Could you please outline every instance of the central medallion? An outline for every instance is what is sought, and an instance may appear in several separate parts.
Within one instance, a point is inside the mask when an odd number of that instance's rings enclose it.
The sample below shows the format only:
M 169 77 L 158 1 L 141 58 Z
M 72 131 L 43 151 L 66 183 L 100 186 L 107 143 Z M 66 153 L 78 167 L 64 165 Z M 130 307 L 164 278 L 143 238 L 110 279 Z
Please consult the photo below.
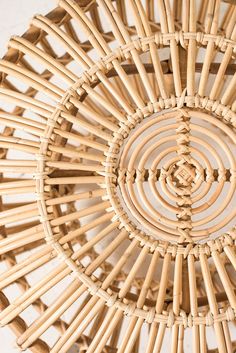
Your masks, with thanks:
M 176 185 L 177 183 L 180 187 L 189 186 L 190 186 L 194 180 L 196 176 L 195 168 L 194 166 L 187 163 L 182 163 L 182 160 L 178 165 L 178 163 L 174 166 L 174 170 L 172 172 L 172 178 L 176 180 Z
M 221 129 L 232 139 L 232 133 L 223 122 L 208 114 L 188 109 L 175 109 L 171 111 L 153 115 L 133 125 L 130 131 L 121 129 L 112 142 L 106 161 L 106 185 L 109 198 L 117 218 L 132 236 L 153 240 L 165 240 L 182 244 L 187 243 L 195 243 L 201 241 L 207 241 L 212 234 L 217 234 L 218 229 L 227 224 L 231 216 L 222 219 L 221 215 L 226 204 L 232 197 L 233 190 L 229 189 L 229 194 L 224 203 L 217 206 L 216 202 L 225 182 L 223 163 L 231 164 L 215 153 L 216 149 L 212 147 L 213 143 L 219 143 L 223 149 L 228 148 L 217 136 L 218 132 L 213 130 Z M 214 171 L 214 167 L 219 170 L 218 179 Z M 214 210 L 211 214 L 205 213 L 210 209 Z M 216 180 L 218 184 L 218 188 L 213 187 Z M 207 127 L 211 124 L 213 132 Z

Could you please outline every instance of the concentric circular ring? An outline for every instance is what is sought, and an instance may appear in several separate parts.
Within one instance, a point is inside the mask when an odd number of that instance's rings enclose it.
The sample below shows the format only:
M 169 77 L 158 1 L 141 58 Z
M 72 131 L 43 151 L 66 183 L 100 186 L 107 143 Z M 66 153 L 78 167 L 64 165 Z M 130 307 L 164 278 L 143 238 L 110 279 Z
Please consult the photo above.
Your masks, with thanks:
M 180 242 L 191 242 L 199 240 L 208 240 L 210 236 L 226 226 L 235 216 L 235 211 L 231 204 L 235 191 L 235 158 L 229 144 L 235 145 L 235 133 L 216 117 L 202 112 L 190 109 L 186 110 L 180 109 L 154 116 L 135 126 L 131 134 L 124 142 L 116 156 L 116 168 L 118 172 L 117 193 L 113 192 L 114 202 L 120 205 L 118 215 L 124 220 L 123 225 L 127 227 L 126 219 L 130 219 L 135 228 L 155 238 Z M 226 187 L 226 172 L 227 168 L 231 174 L 229 187 L 222 203 L 215 209 L 215 205 Z M 214 173 L 214 169 L 218 170 L 216 188 Z M 228 138 L 223 140 L 217 134 L 223 133 Z M 208 128 L 210 123 L 217 131 L 212 131 Z M 228 214 L 222 218 L 222 213 L 228 208 Z M 209 214 L 203 213 L 208 209 L 214 210 Z M 170 212 L 167 217 L 165 211 Z M 113 194 L 109 190 L 108 194 Z M 123 211 L 120 210 L 121 204 Z
M 172 327 L 171 351 L 185 352 L 185 328 L 192 327 L 193 349 L 207 351 L 207 325 L 212 326 L 216 333 L 220 353 L 224 353 L 232 345 L 227 321 L 235 321 L 236 303 L 234 276 L 236 235 L 234 206 L 235 200 L 235 81 L 233 61 L 235 57 L 235 12 L 232 5 L 214 1 L 209 4 L 191 2 L 147 1 L 86 1 L 60 0 L 57 9 L 47 16 L 38 15 L 32 20 L 30 29 L 24 36 L 11 38 L 9 52 L 0 64 L 1 74 L 0 97 L 14 105 L 12 113 L 0 112 L 0 118 L 6 125 L 1 141 L 3 160 L 0 168 L 4 176 L 0 191 L 3 196 L 1 220 L 4 236 L 0 245 L 1 253 L 7 256 L 12 267 L 0 275 L 1 302 L 4 309 L 0 316 L 1 325 L 11 323 L 19 330 L 17 344 L 22 350 L 29 348 L 34 352 L 67 352 L 76 341 L 80 351 L 99 352 L 161 351 L 166 328 Z M 41 313 L 32 321 L 19 323 L 25 311 L 36 305 Z M 23 293 L 15 298 L 6 299 L 8 287 L 17 282 L 23 289 Z M 60 337 L 52 340 L 43 335 L 52 325 L 60 329 Z M 23 203 L 16 203 L 15 195 L 25 194 Z M 37 271 L 43 265 L 43 274 L 41 279 Z M 53 299 L 46 303 L 48 291 Z M 50 342 L 46 348 L 41 339 Z M 74 311 L 67 320 L 67 311 Z M 31 281 L 31 274 L 37 278 Z M 146 325 L 150 328 L 147 336 Z

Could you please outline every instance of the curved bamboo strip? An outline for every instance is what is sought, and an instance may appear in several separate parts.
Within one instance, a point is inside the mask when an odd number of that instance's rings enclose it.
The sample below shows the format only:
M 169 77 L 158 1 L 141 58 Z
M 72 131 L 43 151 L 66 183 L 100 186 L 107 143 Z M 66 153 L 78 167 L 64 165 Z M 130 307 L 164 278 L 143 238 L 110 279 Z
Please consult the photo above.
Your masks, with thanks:
M 182 353 L 189 344 L 193 353 L 210 352 L 208 327 L 212 328 L 215 335 L 215 349 L 221 353 L 234 352 L 231 325 L 235 320 L 236 300 L 235 276 L 236 266 L 235 246 L 236 126 L 235 74 L 236 32 L 236 7 L 233 1 L 173 0 L 144 1 L 136 0 L 60 0 L 56 9 L 46 16 L 38 15 L 33 18 L 30 29 L 21 37 L 11 37 L 9 50 L 0 62 L 0 98 L 8 108 L 0 111 L 1 137 L 0 225 L 1 229 L 0 253 L 8 268 L 0 273 L 1 325 L 10 324 L 16 333 L 18 347 L 36 352 L 66 353 L 75 343 L 81 351 L 92 353 L 160 352 L 165 345 L 167 335 L 172 332 L 168 351 Z M 37 316 L 33 322 L 27 322 L 26 311 L 36 310 Z M 8 289 L 17 284 L 15 299 L 8 300 Z M 48 338 L 51 327 L 55 328 L 55 336 Z

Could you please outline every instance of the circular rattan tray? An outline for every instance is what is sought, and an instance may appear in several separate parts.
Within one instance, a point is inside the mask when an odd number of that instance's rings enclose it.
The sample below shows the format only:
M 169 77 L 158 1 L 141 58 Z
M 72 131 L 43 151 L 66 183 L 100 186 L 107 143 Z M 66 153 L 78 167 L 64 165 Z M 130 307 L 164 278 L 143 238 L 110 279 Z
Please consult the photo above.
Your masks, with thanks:
M 185 0 L 161 1 L 121 0 L 59 0 L 57 8 L 46 16 L 35 15 L 28 31 L 21 37 L 11 37 L 7 54 L 0 62 L 0 88 L 2 133 L 0 139 L 1 155 L 0 214 L 1 230 L 0 251 L 5 268 L 0 275 L 1 326 L 9 324 L 16 333 L 19 351 L 29 348 L 32 352 L 66 353 L 72 346 L 75 351 L 91 353 L 186 352 L 234 352 L 236 303 L 236 256 L 235 251 L 236 187 L 236 76 L 235 72 L 236 36 L 236 7 L 234 2 Z

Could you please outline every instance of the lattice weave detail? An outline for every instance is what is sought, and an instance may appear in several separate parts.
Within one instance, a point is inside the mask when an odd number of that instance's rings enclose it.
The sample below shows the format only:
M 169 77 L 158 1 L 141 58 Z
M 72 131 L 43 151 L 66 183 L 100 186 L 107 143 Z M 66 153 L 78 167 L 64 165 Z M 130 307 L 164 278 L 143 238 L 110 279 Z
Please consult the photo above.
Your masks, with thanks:
M 66 353 L 72 347 L 81 352 L 94 353 L 144 353 L 159 352 L 165 348 L 174 353 L 186 352 L 189 346 L 193 353 L 214 352 L 226 353 L 234 351 L 236 344 L 233 339 L 231 327 L 236 317 L 235 271 L 236 211 L 236 104 L 235 97 L 236 7 L 232 1 L 164 0 L 152 1 L 130 0 L 60 0 L 56 9 L 46 16 L 38 15 L 33 18 L 30 29 L 21 37 L 15 36 L 10 39 L 8 52 L 0 62 L 0 98 L 3 103 L 0 113 L 1 133 L 0 140 L 1 172 L 0 197 L 0 251 L 3 263 L 8 265 L 0 274 L 1 326 L 10 324 L 16 333 L 18 350 L 30 349 L 34 353 Z M 208 348 L 210 339 L 208 327 L 215 333 L 214 351 Z M 13 296 L 7 294 L 13 286 L 15 291 Z

